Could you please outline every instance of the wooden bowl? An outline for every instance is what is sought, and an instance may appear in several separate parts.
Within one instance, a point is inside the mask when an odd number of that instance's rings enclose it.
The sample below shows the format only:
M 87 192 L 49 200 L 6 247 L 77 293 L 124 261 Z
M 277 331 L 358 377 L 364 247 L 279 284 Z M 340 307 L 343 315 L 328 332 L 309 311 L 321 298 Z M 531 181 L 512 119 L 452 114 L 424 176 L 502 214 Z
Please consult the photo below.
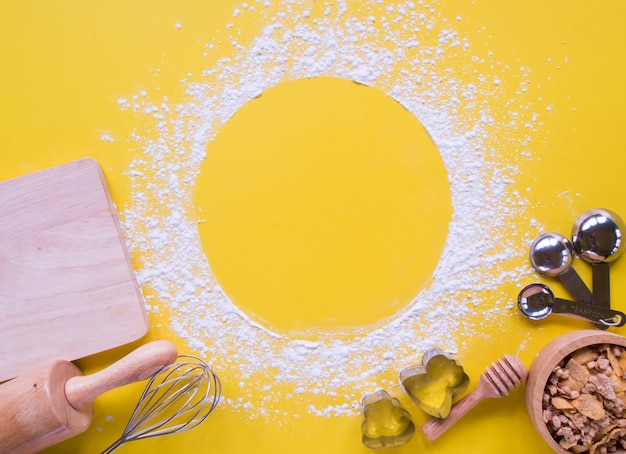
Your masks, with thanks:
M 543 420 L 543 396 L 546 385 L 553 370 L 565 357 L 582 348 L 600 344 L 613 344 L 626 348 L 626 337 L 617 334 L 592 330 L 583 330 L 569 333 L 559 337 L 550 342 L 540 351 L 530 367 L 526 385 L 526 403 L 529 414 L 537 430 L 552 449 L 556 452 L 564 454 L 571 454 L 571 451 L 564 449 L 555 441 Z M 617 453 L 626 453 L 626 451 L 618 450 Z

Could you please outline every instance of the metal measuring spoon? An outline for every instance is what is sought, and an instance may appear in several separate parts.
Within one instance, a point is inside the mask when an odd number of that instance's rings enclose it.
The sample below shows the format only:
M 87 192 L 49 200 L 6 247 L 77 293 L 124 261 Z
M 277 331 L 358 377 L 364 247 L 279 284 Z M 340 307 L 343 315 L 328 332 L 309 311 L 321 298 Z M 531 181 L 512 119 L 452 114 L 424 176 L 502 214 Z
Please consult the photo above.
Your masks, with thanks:
M 626 226 L 621 218 L 615 213 L 606 209 L 592 209 L 583 213 L 577 220 L 572 228 L 573 245 L 576 251 L 580 254 L 582 258 L 591 263 L 611 262 L 617 259 L 623 252 L 623 235 L 626 231 Z
M 623 252 L 623 236 L 626 231 L 626 226 L 621 218 L 615 213 L 606 209 L 592 209 L 583 213 L 574 224 L 572 231 L 572 242 L 575 250 L 583 259 L 592 264 L 592 276 L 593 304 L 600 307 L 610 308 L 610 288 L 609 263 L 616 260 Z
M 552 277 L 558 277 L 577 302 L 593 305 L 593 294 L 572 266 L 575 254 L 573 244 L 564 236 L 558 233 L 549 232 L 541 235 L 535 239 L 530 248 L 530 260 L 535 270 L 544 275 Z M 606 329 L 608 326 L 601 324 L 596 324 L 597 329 Z
M 538 283 L 534 283 L 523 288 L 520 292 L 518 298 L 518 307 L 521 313 L 528 318 L 534 320 L 540 320 L 545 318 L 552 313 L 556 313 L 583 319 L 599 324 L 618 327 L 623 326 L 626 322 L 626 315 L 618 311 L 554 297 L 553 293 L 548 286 Z
M 565 287 L 574 297 L 576 301 L 588 304 L 593 304 L 593 296 L 591 291 L 584 282 L 572 266 L 574 258 L 574 248 L 569 239 L 558 233 L 543 233 L 534 240 L 530 248 L 530 257 L 531 263 L 534 269 L 541 274 L 552 277 L 558 277 Z

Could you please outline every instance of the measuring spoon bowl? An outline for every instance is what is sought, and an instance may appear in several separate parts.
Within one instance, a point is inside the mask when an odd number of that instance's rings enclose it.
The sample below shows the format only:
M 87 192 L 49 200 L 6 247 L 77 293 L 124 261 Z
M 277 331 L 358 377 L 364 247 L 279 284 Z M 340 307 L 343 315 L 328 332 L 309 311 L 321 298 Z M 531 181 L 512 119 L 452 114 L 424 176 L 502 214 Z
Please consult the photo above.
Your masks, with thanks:
M 536 283 L 534 284 L 529 284 L 521 290 L 518 296 L 518 307 L 521 313 L 526 317 L 532 320 L 540 320 L 545 318 L 551 314 L 553 310 L 554 295 L 550 288 L 542 284 Z
M 557 276 L 568 290 L 574 297 L 576 301 L 588 304 L 593 304 L 593 296 L 591 291 L 577 273 L 572 266 L 574 261 L 575 251 L 573 246 L 569 239 L 558 233 L 550 232 L 539 235 L 533 242 L 530 248 L 530 257 L 531 263 L 534 269 L 541 274 L 552 277 Z
M 590 263 L 611 262 L 617 259 L 623 253 L 624 247 L 623 243 L 624 239 L 623 236 L 626 232 L 626 226 L 623 220 L 615 213 L 607 209 L 598 208 L 586 211 L 578 218 L 573 227 L 572 232 L 572 243 L 576 252 L 585 260 Z
M 573 263 L 574 257 L 574 248 L 569 239 L 558 233 L 550 232 L 539 235 L 533 242 L 530 248 L 530 257 L 531 263 L 534 269 L 541 274 L 549 276 L 558 276 L 570 268 Z

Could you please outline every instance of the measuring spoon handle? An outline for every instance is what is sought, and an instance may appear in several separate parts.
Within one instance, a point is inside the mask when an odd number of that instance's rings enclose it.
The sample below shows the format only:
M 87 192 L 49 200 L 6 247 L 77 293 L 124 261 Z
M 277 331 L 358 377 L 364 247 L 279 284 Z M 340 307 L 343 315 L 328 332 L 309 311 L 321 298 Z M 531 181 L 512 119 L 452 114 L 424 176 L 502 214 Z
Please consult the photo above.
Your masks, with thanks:
M 593 304 L 594 302 L 592 291 L 587 286 L 578 273 L 571 266 L 558 276 L 561 281 L 569 292 L 573 295 L 575 300 L 578 302 L 589 304 Z
M 610 287 L 609 264 L 605 262 L 599 262 L 595 263 L 592 263 L 592 275 L 593 297 L 593 304 L 600 307 L 610 308 L 611 303 L 610 296 Z
M 570 315 L 588 320 L 596 323 L 600 323 L 610 326 L 622 327 L 626 322 L 626 316 L 624 313 L 607 308 L 598 307 L 574 301 L 567 300 L 560 298 L 555 298 L 553 304 L 552 311 L 555 313 Z

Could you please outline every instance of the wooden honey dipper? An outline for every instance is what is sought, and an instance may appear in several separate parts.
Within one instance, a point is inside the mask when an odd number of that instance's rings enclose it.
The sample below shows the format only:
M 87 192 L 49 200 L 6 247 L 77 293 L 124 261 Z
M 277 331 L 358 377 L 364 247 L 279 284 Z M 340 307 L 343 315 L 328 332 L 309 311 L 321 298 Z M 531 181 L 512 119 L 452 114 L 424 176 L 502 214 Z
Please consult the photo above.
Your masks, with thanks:
M 164 367 L 174 362 L 177 357 L 177 347 L 170 342 L 161 340 L 143 345 L 112 365 L 92 375 L 84 376 L 74 364 L 68 361 L 58 360 L 0 385 L 0 454 L 26 454 L 35 453 L 85 431 L 92 422 L 92 401 L 99 395 L 111 389 L 148 378 Z
M 510 391 L 520 385 L 523 380 L 525 380 L 528 374 L 527 370 L 521 361 L 515 355 L 505 354 L 482 373 L 477 388 L 455 404 L 453 406 L 448 416 L 444 419 L 433 419 L 427 422 L 422 426 L 422 430 L 426 437 L 431 441 L 437 438 L 481 401 L 486 398 L 498 398 L 508 395 Z

